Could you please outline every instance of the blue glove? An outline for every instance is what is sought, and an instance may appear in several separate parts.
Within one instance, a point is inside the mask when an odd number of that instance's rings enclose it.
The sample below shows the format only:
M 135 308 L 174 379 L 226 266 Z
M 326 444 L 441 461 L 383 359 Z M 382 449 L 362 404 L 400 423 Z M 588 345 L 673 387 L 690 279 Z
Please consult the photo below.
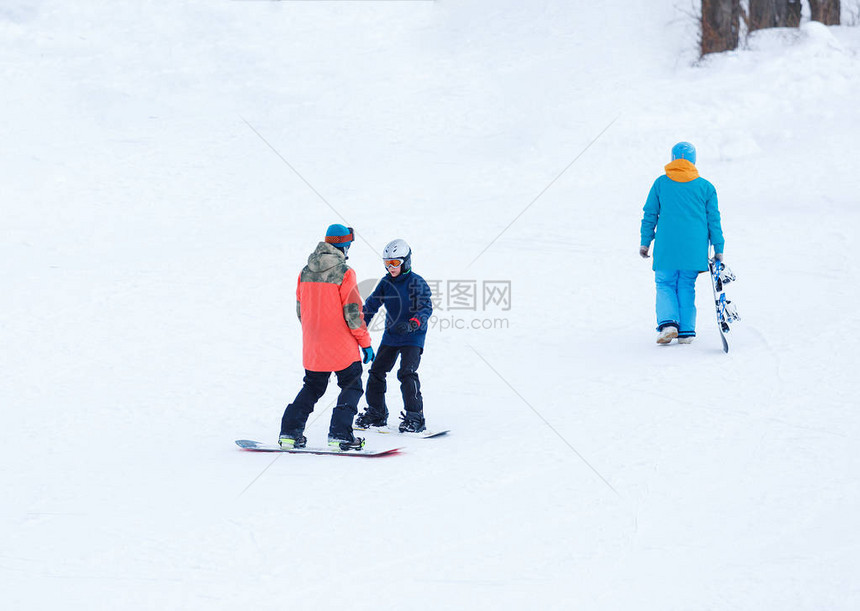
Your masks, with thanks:
M 411 333 L 417 331 L 420 327 L 420 323 L 417 318 L 413 318 L 406 322 L 402 322 L 397 324 L 394 329 L 397 334 L 406 334 Z
M 372 346 L 365 348 L 360 348 L 363 355 L 363 364 L 367 364 L 371 362 L 375 359 L 375 355 Z

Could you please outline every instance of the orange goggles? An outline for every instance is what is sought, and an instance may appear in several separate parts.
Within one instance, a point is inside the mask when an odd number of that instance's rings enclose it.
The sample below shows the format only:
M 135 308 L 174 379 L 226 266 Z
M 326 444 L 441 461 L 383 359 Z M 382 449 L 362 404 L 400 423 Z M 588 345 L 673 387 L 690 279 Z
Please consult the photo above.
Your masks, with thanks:
M 401 266 L 402 264 L 402 260 L 398 259 L 385 259 L 384 262 L 386 268 L 397 268 Z

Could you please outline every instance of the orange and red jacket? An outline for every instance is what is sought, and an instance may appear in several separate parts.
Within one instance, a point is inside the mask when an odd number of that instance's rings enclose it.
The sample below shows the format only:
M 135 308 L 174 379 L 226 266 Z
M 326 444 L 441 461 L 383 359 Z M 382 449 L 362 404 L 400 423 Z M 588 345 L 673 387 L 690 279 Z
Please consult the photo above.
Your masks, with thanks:
M 362 300 L 357 287 L 355 272 L 346 265 L 344 253 L 330 244 L 321 241 L 309 258 L 299 277 L 296 295 L 296 311 L 302 326 L 303 342 L 303 367 L 309 371 L 326 372 L 343 370 L 359 359 L 359 346 L 365 348 L 371 346 L 371 340 L 362 316 Z

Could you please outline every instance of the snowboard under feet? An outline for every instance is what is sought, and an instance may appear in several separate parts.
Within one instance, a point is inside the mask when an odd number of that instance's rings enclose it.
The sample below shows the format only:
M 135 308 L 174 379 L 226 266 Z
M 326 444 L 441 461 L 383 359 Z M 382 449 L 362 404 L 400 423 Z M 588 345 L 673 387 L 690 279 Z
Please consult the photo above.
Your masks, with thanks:
M 313 447 L 283 449 L 279 445 L 271 444 L 266 444 L 261 442 L 250 440 L 236 440 L 235 442 L 241 449 L 256 452 L 278 452 L 300 454 L 333 455 L 357 457 L 376 457 L 398 454 L 402 448 L 393 448 L 381 450 L 368 450 L 366 447 L 360 450 L 343 450 L 326 447 L 317 448 Z
M 382 434 L 389 434 L 400 435 L 425 439 L 440 437 L 445 435 L 451 431 L 447 430 L 436 431 L 428 429 L 420 432 L 400 432 L 398 427 L 389 426 L 381 427 L 374 427 L 362 428 L 354 426 L 352 430 L 361 431 L 370 431 Z

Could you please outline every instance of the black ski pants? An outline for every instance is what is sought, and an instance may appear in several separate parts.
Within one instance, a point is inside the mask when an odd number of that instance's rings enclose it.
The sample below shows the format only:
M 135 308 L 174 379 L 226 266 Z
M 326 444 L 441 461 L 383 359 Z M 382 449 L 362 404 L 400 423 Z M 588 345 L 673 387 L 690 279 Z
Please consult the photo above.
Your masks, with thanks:
M 381 344 L 369 371 L 366 396 L 369 410 L 384 414 L 387 418 L 388 412 L 385 400 L 386 385 L 386 376 L 393 368 L 398 356 L 400 356 L 400 367 L 397 374 L 406 411 L 423 414 L 423 401 L 420 389 L 420 382 L 417 371 L 423 351 L 423 347 L 415 346 L 394 346 Z
M 335 373 L 338 385 L 341 390 L 331 416 L 329 436 L 339 439 L 348 440 L 353 439 L 352 427 L 359 400 L 363 394 L 361 377 L 362 368 L 359 360 L 348 367 Z M 281 434 L 297 436 L 303 433 L 309 416 L 318 400 L 324 395 L 332 372 L 317 372 L 305 370 L 303 386 L 293 402 L 286 407 L 281 424 Z

